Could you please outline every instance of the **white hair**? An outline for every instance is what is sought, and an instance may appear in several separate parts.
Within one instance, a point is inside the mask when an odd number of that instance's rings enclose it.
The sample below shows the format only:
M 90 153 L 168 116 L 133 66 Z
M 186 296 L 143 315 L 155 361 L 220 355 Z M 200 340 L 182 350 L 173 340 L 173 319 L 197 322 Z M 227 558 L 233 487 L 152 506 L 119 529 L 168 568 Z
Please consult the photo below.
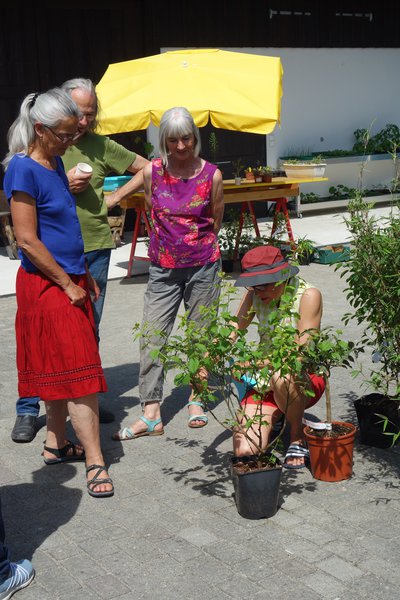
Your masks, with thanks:
M 195 140 L 194 147 L 194 156 L 198 157 L 201 150 L 201 140 L 199 130 L 195 124 L 192 116 L 188 110 L 184 107 L 174 107 L 166 111 L 161 118 L 159 132 L 159 153 L 162 160 L 163 164 L 167 165 L 168 159 L 167 138 L 173 136 L 182 136 L 192 134 Z
M 72 117 L 79 118 L 79 110 L 67 92 L 60 88 L 54 88 L 44 93 L 31 93 L 26 96 L 21 105 L 19 115 L 9 129 L 7 136 L 9 150 L 2 163 L 5 170 L 13 156 L 18 153 L 27 155 L 30 147 L 35 140 L 36 136 L 34 125 L 40 123 L 51 128 L 55 128 L 65 119 Z

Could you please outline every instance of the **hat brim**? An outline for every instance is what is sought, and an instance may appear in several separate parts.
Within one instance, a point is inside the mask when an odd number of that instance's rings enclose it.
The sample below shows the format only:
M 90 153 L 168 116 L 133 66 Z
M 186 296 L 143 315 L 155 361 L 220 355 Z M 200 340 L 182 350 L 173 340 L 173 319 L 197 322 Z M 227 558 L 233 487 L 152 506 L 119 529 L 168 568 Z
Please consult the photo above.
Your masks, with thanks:
M 243 273 L 239 276 L 234 285 L 240 287 L 250 287 L 283 281 L 287 280 L 299 272 L 299 267 L 292 265 L 287 266 L 273 273 L 263 272 L 265 273 Z

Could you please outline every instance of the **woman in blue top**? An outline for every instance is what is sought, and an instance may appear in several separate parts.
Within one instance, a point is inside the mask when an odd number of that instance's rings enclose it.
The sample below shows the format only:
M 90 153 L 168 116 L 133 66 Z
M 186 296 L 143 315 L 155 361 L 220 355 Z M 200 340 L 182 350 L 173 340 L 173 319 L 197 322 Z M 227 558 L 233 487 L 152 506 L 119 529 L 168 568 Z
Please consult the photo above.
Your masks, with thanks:
M 85 266 L 83 242 L 74 199 L 69 190 L 68 183 L 60 157 L 73 142 L 77 132 L 79 112 L 71 97 L 61 89 L 55 88 L 43 94 L 29 94 L 22 103 L 19 116 L 10 128 L 8 135 L 9 151 L 3 162 L 5 170 L 4 188 L 11 207 L 11 212 L 21 260 L 16 283 L 17 306 L 16 329 L 18 381 L 20 397 L 39 396 L 46 403 L 47 423 L 47 434 L 43 455 L 46 465 L 75 460 L 86 460 L 88 493 L 94 497 L 113 495 L 113 485 L 105 467 L 100 445 L 97 393 L 107 389 L 99 357 L 90 294 L 98 295 L 98 289 Z M 69 413 L 75 432 L 82 445 L 76 445 L 65 439 L 66 414 Z

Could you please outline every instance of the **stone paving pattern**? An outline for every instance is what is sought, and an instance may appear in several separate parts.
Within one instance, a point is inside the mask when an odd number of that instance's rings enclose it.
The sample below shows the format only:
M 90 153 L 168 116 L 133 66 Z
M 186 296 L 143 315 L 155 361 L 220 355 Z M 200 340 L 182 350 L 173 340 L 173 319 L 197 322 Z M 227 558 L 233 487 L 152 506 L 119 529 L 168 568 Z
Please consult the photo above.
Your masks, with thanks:
M 31 558 L 37 573 L 34 582 L 17 596 L 23 600 L 161 599 L 168 600 L 230 599 L 329 600 L 393 600 L 399 597 L 400 520 L 399 449 L 380 450 L 362 445 L 356 440 L 353 477 L 348 481 L 329 483 L 314 480 L 308 469 L 283 472 L 279 510 L 273 518 L 255 521 L 243 519 L 236 510 L 229 471 L 230 437 L 212 418 L 207 427 L 193 431 L 187 428 L 188 389 L 174 389 L 171 373 L 167 377 L 163 410 L 166 435 L 120 443 L 110 439 L 113 432 L 140 414 L 138 394 L 138 343 L 133 341 L 132 325 L 140 320 L 147 275 L 110 281 L 101 330 L 101 353 L 109 390 L 100 401 L 115 413 L 117 422 L 101 426 L 102 445 L 117 491 L 112 499 L 94 499 L 87 495 L 83 463 L 46 466 L 40 456 L 46 432 L 42 408 L 40 420 L 42 427 L 32 444 L 14 444 L 9 436 L 15 419 L 16 380 L 14 326 L 15 296 L 1 298 L 0 431 L 0 483 L 7 537 L 14 558 Z M 300 268 L 303 276 L 322 290 L 324 298 L 324 325 L 341 326 L 341 315 L 348 310 L 343 289 L 345 284 L 333 266 L 313 264 Z M 363 391 L 361 379 L 352 379 L 350 371 L 335 368 L 331 378 L 334 419 L 357 422 L 353 402 Z M 309 412 L 324 419 L 324 399 Z M 345 329 L 346 338 L 357 337 L 359 332 L 353 324 Z

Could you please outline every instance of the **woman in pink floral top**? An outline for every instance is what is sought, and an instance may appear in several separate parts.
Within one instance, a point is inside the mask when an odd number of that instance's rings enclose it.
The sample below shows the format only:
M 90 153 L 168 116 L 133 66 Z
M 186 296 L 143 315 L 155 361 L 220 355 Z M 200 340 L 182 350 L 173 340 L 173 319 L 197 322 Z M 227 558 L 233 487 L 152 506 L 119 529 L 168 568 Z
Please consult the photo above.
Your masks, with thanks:
M 160 122 L 159 139 L 160 158 L 155 159 L 144 170 L 144 186 L 146 207 L 152 218 L 153 228 L 150 238 L 149 253 L 150 261 L 148 286 L 145 294 L 143 322 L 147 339 L 141 338 L 139 388 L 143 414 L 131 426 L 125 427 L 113 435 L 114 440 L 124 441 L 147 435 L 160 435 L 164 433 L 160 409 L 162 400 L 164 372 L 161 362 L 151 358 L 151 352 L 163 343 L 163 339 L 151 332 L 156 329 L 170 335 L 182 299 L 190 319 L 200 321 L 200 306 L 208 306 L 219 298 L 220 253 L 217 238 L 224 210 L 222 174 L 216 166 L 200 158 L 200 135 L 191 115 L 184 107 L 175 107 L 165 112 Z M 189 410 L 188 427 L 203 427 L 208 421 L 201 403 L 190 400 L 188 404 Z

